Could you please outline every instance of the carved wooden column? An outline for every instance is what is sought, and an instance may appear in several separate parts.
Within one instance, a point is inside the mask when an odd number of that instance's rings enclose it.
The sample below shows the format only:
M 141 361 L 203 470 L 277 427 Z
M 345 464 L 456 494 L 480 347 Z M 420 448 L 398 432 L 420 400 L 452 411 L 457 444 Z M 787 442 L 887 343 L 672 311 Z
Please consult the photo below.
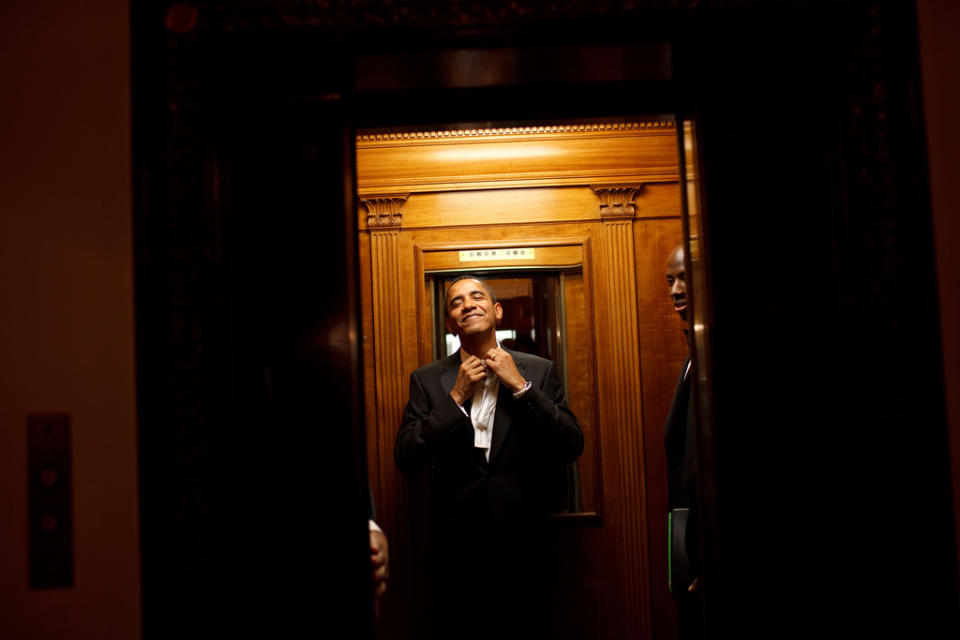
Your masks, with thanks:
M 600 406 L 602 414 L 600 424 L 618 432 L 601 444 L 607 465 L 605 482 L 616 482 L 620 491 L 609 492 L 620 502 L 605 505 L 605 517 L 608 523 L 618 529 L 616 556 L 621 559 L 621 589 L 624 601 L 640 604 L 629 608 L 622 632 L 626 638 L 652 638 L 649 583 L 650 565 L 646 511 L 640 368 L 633 221 L 636 210 L 633 200 L 642 185 L 616 186 L 591 187 L 598 197 L 602 227 L 600 240 L 602 273 L 597 278 L 603 301 L 598 300 L 598 361 L 606 364 L 598 368 L 599 387 L 604 396 Z
M 384 449 L 392 447 L 392 437 L 399 423 L 405 396 L 402 355 L 402 331 L 400 309 L 400 291 L 401 267 L 398 247 L 402 217 L 400 210 L 409 194 L 393 194 L 362 198 L 360 202 L 367 212 L 367 219 L 370 235 L 374 369 L 376 396 L 376 408 L 378 460 L 384 460 Z M 395 522 L 397 513 L 391 511 L 393 505 L 383 504 L 378 506 L 386 521 Z M 394 495 L 383 486 L 393 476 L 388 473 L 378 473 L 381 484 L 381 495 Z
M 360 197 L 361 214 L 365 211 L 370 240 L 370 289 L 372 328 L 373 368 L 365 373 L 373 377 L 375 415 L 367 415 L 367 421 L 375 421 L 375 441 L 368 441 L 368 447 L 375 447 L 377 469 L 371 469 L 370 475 L 377 498 L 377 521 L 388 533 L 391 549 L 391 597 L 383 599 L 381 617 L 397 629 L 396 638 L 406 638 L 414 612 L 414 596 L 419 588 L 413 569 L 419 562 L 410 525 L 412 519 L 410 493 L 406 478 L 394 467 L 392 451 L 394 438 L 401 420 L 407 393 L 403 359 L 402 282 L 403 278 L 402 245 L 402 208 L 410 194 L 387 194 Z
M 399 422 L 405 396 L 402 355 L 402 331 L 400 309 L 400 295 L 401 267 L 398 247 L 402 217 L 400 209 L 410 194 L 393 194 L 381 196 L 361 198 L 360 203 L 367 211 L 367 222 L 370 229 L 373 330 L 378 441 L 394 433 Z M 392 444 L 384 442 L 382 446 Z

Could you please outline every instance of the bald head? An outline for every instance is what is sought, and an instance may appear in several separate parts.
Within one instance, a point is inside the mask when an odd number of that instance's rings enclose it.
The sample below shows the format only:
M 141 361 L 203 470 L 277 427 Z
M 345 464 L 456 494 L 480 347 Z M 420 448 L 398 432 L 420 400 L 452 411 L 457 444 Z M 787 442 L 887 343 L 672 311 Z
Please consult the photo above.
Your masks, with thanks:
M 666 277 L 670 296 L 675 309 L 685 322 L 687 306 L 685 274 L 685 255 L 683 243 L 676 246 L 671 252 L 667 262 Z

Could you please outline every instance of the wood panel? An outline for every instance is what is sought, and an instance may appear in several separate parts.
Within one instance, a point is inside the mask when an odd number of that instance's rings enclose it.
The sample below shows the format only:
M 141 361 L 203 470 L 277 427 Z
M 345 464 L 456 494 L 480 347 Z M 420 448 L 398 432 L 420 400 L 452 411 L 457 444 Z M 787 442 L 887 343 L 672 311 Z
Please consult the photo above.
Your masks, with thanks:
M 644 459 L 648 520 L 653 638 L 672 637 L 676 634 L 675 603 L 667 588 L 666 554 L 667 544 L 666 514 L 668 507 L 667 473 L 663 432 L 675 387 L 687 350 L 682 321 L 674 310 L 668 294 L 665 278 L 665 266 L 668 255 L 682 239 L 681 219 L 677 216 L 669 219 L 640 221 L 634 227 L 640 354 L 643 372 L 642 380 L 644 429 L 643 434 L 645 455 Z
M 430 228 L 497 224 L 501 225 L 535 223 L 582 222 L 597 220 L 597 194 L 587 184 L 579 186 L 421 193 L 411 194 L 402 205 L 402 229 Z M 633 198 L 637 218 L 651 218 L 675 215 L 680 197 L 678 182 L 644 183 Z M 361 230 L 372 228 L 370 221 L 372 213 L 366 203 L 396 202 L 397 197 L 386 194 L 380 198 L 368 197 L 358 211 L 358 225 Z
M 400 307 L 400 292 L 396 284 L 401 276 L 398 251 L 399 229 L 370 233 L 371 297 L 372 336 L 374 368 L 372 373 L 375 389 L 375 402 L 376 440 L 378 461 L 375 467 L 380 481 L 380 494 L 384 497 L 379 508 L 383 525 L 388 526 L 400 521 L 406 508 L 403 495 L 397 495 L 393 474 L 389 473 L 389 458 L 385 455 L 392 443 L 390 432 L 395 430 L 399 423 L 404 402 L 404 395 L 402 351 L 396 347 L 401 344 L 402 326 L 397 311 Z
M 635 198 L 636 210 L 635 217 L 642 219 L 665 217 L 678 217 L 680 213 L 680 189 L 678 181 L 668 183 L 646 183 Z
M 406 400 L 406 379 L 411 368 L 405 359 L 403 335 L 410 335 L 403 322 L 405 306 L 412 306 L 409 295 L 405 300 L 399 283 L 406 281 L 401 256 L 402 239 L 399 227 L 369 234 L 360 245 L 369 244 L 369 262 L 361 267 L 362 278 L 371 292 L 370 300 L 364 299 L 364 318 L 369 317 L 372 328 L 372 339 L 365 342 L 373 347 L 365 350 L 365 361 L 371 351 L 374 367 L 367 377 L 373 379 L 375 412 L 367 419 L 375 422 L 373 439 L 367 444 L 373 444 L 377 460 L 370 473 L 376 472 L 376 483 L 380 500 L 378 504 L 378 522 L 388 533 L 392 550 L 393 589 L 398 597 L 385 598 L 382 614 L 404 630 L 416 629 L 417 608 L 414 604 L 415 594 L 423 589 L 415 572 L 417 557 L 414 553 L 395 553 L 396 550 L 416 550 L 414 541 L 420 528 L 412 528 L 404 524 L 421 521 L 415 514 L 416 508 L 409 499 L 415 494 L 393 465 L 392 446 Z M 401 632 L 394 637 L 409 637 Z
M 396 191 L 413 193 L 630 182 L 672 182 L 678 180 L 675 131 L 671 122 L 634 123 L 423 132 L 412 134 L 360 135 L 357 141 L 357 184 L 360 196 Z

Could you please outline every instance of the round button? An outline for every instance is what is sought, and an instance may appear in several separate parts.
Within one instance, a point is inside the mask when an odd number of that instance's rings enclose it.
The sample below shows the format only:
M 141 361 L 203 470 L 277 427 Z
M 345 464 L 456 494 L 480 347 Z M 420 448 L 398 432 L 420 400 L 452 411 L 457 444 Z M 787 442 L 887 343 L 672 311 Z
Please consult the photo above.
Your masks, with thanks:
M 41 519 L 41 530 L 45 533 L 49 533 L 53 532 L 56 528 L 58 523 L 57 519 L 54 515 L 50 514 L 45 514 Z
M 40 480 L 43 485 L 48 487 L 54 485 L 58 479 L 58 475 L 56 471 L 52 469 L 48 468 L 43 468 L 40 474 Z

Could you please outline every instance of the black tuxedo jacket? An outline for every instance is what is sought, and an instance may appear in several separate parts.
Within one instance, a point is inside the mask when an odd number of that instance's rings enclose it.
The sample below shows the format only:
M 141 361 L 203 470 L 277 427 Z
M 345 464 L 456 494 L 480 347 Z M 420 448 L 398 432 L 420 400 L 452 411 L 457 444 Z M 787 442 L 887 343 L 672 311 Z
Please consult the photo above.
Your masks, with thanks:
M 672 514 L 669 554 L 670 582 L 673 593 L 681 597 L 687 597 L 686 588 L 699 573 L 699 550 L 697 492 L 697 459 L 695 437 L 695 415 L 692 405 L 692 386 L 693 370 L 684 376 L 690 360 L 689 356 L 684 363 L 667 420 L 664 434 L 668 471 L 669 505 Z M 686 515 L 678 514 L 676 509 L 686 509 Z
M 483 545 L 501 550 L 525 547 L 532 532 L 547 522 L 547 515 L 561 494 L 565 464 L 574 461 L 583 450 L 583 435 L 575 417 L 568 407 L 555 366 L 551 361 L 532 355 L 510 351 L 519 371 L 533 385 L 521 398 L 515 399 L 509 389 L 500 383 L 488 463 L 482 450 L 474 447 L 474 431 L 471 421 L 449 395 L 455 383 L 460 362 L 459 352 L 418 369 L 411 374 L 409 399 L 395 443 L 394 456 L 399 470 L 410 473 L 429 466 L 431 470 L 432 511 L 437 531 L 443 541 L 455 537 L 462 543 L 472 544 L 465 536 L 475 538 Z
M 696 461 L 694 436 L 695 418 L 691 403 L 692 399 L 691 394 L 693 371 L 684 376 L 690 361 L 689 356 L 684 363 L 676 387 L 672 403 L 665 426 L 664 437 L 668 469 L 669 499 L 669 508 L 692 507 L 695 502 L 696 483 L 695 479 Z

